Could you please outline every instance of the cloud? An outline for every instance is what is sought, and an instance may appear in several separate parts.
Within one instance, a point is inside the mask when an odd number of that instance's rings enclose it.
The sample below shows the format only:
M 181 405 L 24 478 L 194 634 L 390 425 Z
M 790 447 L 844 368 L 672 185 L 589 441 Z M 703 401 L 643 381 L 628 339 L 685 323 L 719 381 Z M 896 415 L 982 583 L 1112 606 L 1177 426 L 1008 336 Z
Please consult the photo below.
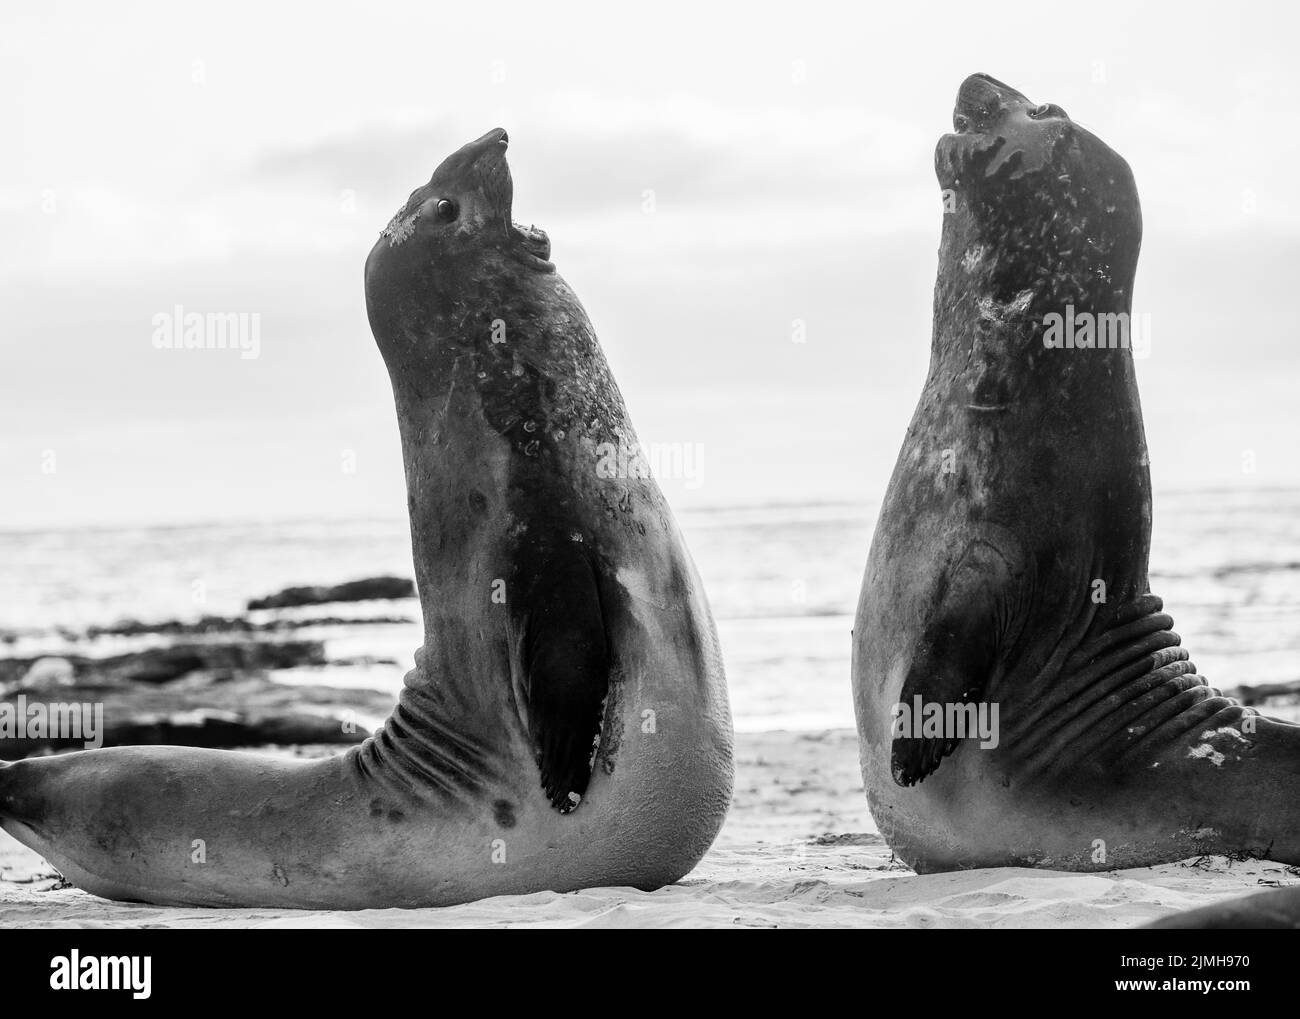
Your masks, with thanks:
M 899 191 L 914 186 L 918 165 L 927 173 L 934 140 L 928 131 L 908 127 L 891 116 L 867 114 L 853 107 L 808 110 L 779 106 L 727 107 L 684 96 L 668 97 L 656 103 L 603 101 L 585 93 L 560 92 L 539 100 L 521 117 L 524 129 L 510 126 L 517 190 L 527 191 L 550 212 L 598 215 L 612 208 L 641 206 L 646 189 L 684 206 L 730 211 L 751 206 L 772 216 L 838 197 L 887 210 Z M 389 192 L 398 200 L 427 178 L 438 161 L 469 139 L 453 135 L 445 117 L 419 123 L 367 124 L 347 133 L 265 152 L 249 171 L 252 182 L 273 187 L 310 179 L 323 185 Z

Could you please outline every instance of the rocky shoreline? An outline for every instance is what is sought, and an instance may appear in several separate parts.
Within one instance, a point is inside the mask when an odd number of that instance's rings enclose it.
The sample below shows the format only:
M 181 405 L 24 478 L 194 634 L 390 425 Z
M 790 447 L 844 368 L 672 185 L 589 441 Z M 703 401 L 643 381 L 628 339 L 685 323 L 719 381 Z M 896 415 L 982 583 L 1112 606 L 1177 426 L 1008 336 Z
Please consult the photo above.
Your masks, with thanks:
M 11 647 L 19 643 L 35 650 L 0 658 L 0 760 L 95 746 L 163 744 L 225 748 L 276 745 L 360 743 L 391 710 L 394 693 L 352 681 L 346 670 L 379 666 L 400 675 L 399 661 L 390 655 L 333 655 L 328 648 L 339 633 L 374 635 L 385 628 L 413 628 L 419 616 L 413 581 L 379 576 L 333 586 L 293 587 L 248 602 L 249 615 L 161 621 L 128 620 L 76 630 L 57 626 L 44 633 L 0 631 L 0 638 Z M 292 612 L 307 606 L 351 604 L 365 601 L 383 614 L 300 615 Z
M 338 746 L 361 742 L 390 712 L 404 670 L 401 661 L 419 640 L 419 609 L 412 580 L 384 575 L 332 585 L 296 586 L 248 600 L 246 614 L 152 621 L 131 619 L 73 629 L 58 625 L 41 632 L 0 630 L 0 649 L 7 645 L 12 654 L 0 658 L 0 760 L 88 747 L 163 744 L 225 748 L 273 746 Z M 1243 703 L 1285 718 L 1300 718 L 1300 681 L 1224 690 Z M 64 721 L 73 706 L 83 719 L 102 718 L 90 741 L 84 727 L 70 733 Z

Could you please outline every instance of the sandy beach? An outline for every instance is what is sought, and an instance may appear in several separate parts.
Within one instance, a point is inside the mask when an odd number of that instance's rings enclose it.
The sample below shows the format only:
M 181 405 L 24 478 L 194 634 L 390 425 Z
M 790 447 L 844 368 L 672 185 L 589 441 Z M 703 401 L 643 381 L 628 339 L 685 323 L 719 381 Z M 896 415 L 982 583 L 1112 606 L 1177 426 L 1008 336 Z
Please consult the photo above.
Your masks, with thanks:
M 856 734 L 847 729 L 816 733 L 766 733 L 737 735 L 737 777 L 733 807 L 717 843 L 691 874 L 678 884 L 649 893 L 629 888 L 596 888 L 577 892 L 505 896 L 443 909 L 382 909 L 351 912 L 256 909 L 213 910 L 109 902 L 61 884 L 54 870 L 36 855 L 0 832 L 0 928 L 580 928 L 584 927 L 827 928 L 1129 928 L 1181 910 L 1277 886 L 1300 884 L 1300 869 L 1270 862 L 1208 857 L 1155 867 L 1091 874 L 1008 868 L 919 876 L 894 861 L 870 817 L 858 772 Z

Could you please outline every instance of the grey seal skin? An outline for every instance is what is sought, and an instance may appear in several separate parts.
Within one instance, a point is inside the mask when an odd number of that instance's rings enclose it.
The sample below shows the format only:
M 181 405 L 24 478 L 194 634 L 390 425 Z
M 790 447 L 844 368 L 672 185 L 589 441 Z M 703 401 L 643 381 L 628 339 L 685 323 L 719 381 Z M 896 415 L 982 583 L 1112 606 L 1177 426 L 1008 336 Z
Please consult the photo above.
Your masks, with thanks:
M 447 158 L 395 216 L 366 260 L 365 285 L 370 324 L 391 376 L 404 455 L 413 548 L 426 637 L 395 710 L 379 732 L 345 755 L 310 761 L 172 747 L 119 748 L 15 762 L 0 770 L 0 825 L 55 864 L 73 884 L 99 895 L 160 903 L 327 908 L 446 905 L 499 894 L 623 884 L 650 890 L 685 876 L 711 845 L 729 807 L 733 774 L 730 713 L 715 630 L 698 577 L 664 498 L 650 477 L 602 477 L 602 446 L 637 441 L 583 306 L 554 270 L 545 233 L 513 225 L 506 132 L 495 129 Z
M 1300 863 L 1300 727 L 1256 715 L 1206 685 L 1148 583 L 1151 501 L 1147 452 L 1131 350 L 1045 347 L 1048 315 L 1129 313 L 1142 231 L 1134 178 L 1123 159 L 1053 105 L 1035 105 L 1010 86 L 976 74 L 960 86 L 951 133 L 936 148 L 936 171 L 948 203 L 940 245 L 930 369 L 879 514 L 855 619 L 852 676 L 864 782 L 873 816 L 897 856 L 920 872 L 1011 865 L 1102 871 L 1229 851 Z M 997 745 L 985 749 L 953 728 L 928 732 L 894 716 L 897 704 L 998 712 Z M 1178 356 L 1172 338 L 1162 356 Z
M 1169 915 L 1145 925 L 1145 929 L 1204 929 L 1217 930 L 1240 929 L 1300 929 L 1300 887 L 1290 887 L 1248 895 Z

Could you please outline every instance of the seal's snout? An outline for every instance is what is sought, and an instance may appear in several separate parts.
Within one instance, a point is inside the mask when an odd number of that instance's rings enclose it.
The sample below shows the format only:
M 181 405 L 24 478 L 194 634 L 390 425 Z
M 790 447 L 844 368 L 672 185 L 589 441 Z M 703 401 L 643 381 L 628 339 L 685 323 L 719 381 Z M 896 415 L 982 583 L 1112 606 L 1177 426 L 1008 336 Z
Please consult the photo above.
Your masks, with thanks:
M 481 151 L 504 151 L 508 148 L 509 136 L 505 129 L 499 127 L 492 129 L 466 147 Z
M 966 78 L 959 88 L 953 115 L 954 128 L 958 133 L 983 132 L 999 120 L 1006 111 L 1016 105 L 1031 106 L 1026 97 L 1013 88 L 985 74 L 977 73 Z

